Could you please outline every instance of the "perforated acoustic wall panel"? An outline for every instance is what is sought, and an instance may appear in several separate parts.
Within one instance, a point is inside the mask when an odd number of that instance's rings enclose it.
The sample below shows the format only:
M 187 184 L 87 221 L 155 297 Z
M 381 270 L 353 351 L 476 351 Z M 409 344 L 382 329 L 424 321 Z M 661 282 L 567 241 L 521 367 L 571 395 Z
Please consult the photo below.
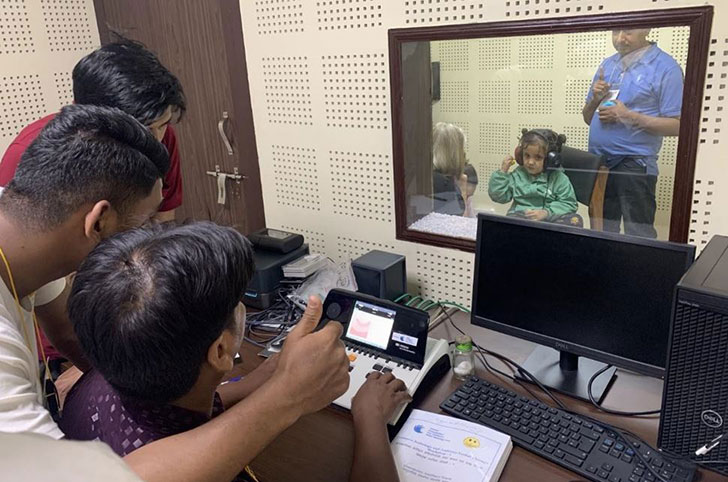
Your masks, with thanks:
M 507 81 L 494 80 L 486 81 L 478 81 L 478 111 L 482 113 L 505 114 L 510 113 L 511 107 L 511 82 Z M 469 107 L 469 102 L 464 106 Z
M 552 0 L 548 1 L 524 0 L 511 0 L 505 1 L 506 7 L 505 17 L 523 17 L 546 16 L 576 14 L 584 14 L 600 12 L 605 9 L 607 2 L 594 0 Z
M 479 153 L 484 154 L 491 154 L 502 155 L 507 152 L 511 148 L 513 144 L 510 133 L 511 125 L 507 123 L 480 123 L 480 134 Z
M 510 64 L 512 42 L 506 38 L 496 38 L 492 39 L 482 39 L 478 40 L 478 68 L 481 70 L 498 70 L 508 68 Z
M 588 150 L 588 142 L 589 130 L 588 126 L 571 125 L 563 127 L 563 134 L 566 135 L 568 143 L 572 147 L 583 150 Z
M 585 97 L 584 93 L 589 91 L 591 84 L 591 79 L 567 79 L 565 86 L 566 91 L 564 98 L 564 111 L 566 114 L 581 115 L 585 101 Z
M 714 220 L 720 222 L 721 217 L 712 215 L 719 207 L 715 201 L 720 198 L 716 195 L 717 185 L 715 180 L 696 179 L 693 195 L 693 206 L 690 228 L 689 241 L 699 247 L 706 245 L 716 230 L 711 228 L 711 222 Z M 722 230 L 718 232 L 722 234 L 728 231 L 724 224 Z M 727 184 L 723 178 L 720 183 L 724 186 Z M 723 222 L 726 219 L 722 217 Z
M 0 0 L 0 156 L 11 141 L 26 125 L 72 102 L 71 71 L 78 60 L 99 45 L 99 40 L 92 0 Z
M 466 71 L 470 69 L 469 63 L 470 59 L 469 50 L 469 41 L 466 40 L 444 42 L 440 44 L 440 53 L 439 58 L 441 62 L 441 69 L 444 71 Z
M 382 25 L 382 5 L 385 0 L 330 0 L 316 2 L 316 10 L 318 26 L 318 30 L 350 29 L 354 29 L 378 27 Z
M 302 232 L 309 243 L 337 260 L 355 257 L 372 248 L 406 254 L 410 289 L 426 296 L 470 303 L 473 254 L 436 248 L 396 240 L 393 219 L 392 146 L 386 30 L 392 28 L 553 17 L 701 5 L 703 0 L 471 0 L 286 0 L 240 1 L 266 211 L 269 224 Z M 566 134 L 573 147 L 586 148 L 589 130 L 581 118 L 580 105 L 600 60 L 613 50 L 605 34 L 581 33 L 565 36 L 562 41 L 527 39 L 522 45 L 507 39 L 484 39 L 471 43 L 466 54 L 462 42 L 432 44 L 432 61 L 441 60 L 442 101 L 435 104 L 432 119 L 457 123 L 467 132 L 469 157 L 485 180 L 515 145 L 520 127 L 550 126 Z M 716 233 L 728 233 L 728 217 L 717 208 L 728 203 L 728 159 L 724 154 L 728 139 L 723 123 L 728 69 L 728 2 L 712 1 L 715 11 L 696 175 L 690 237 L 699 247 Z M 674 175 L 674 140 L 667 140 L 659 163 L 663 179 L 658 187 L 659 207 L 664 208 L 671 195 L 670 177 Z M 281 147 L 310 149 L 303 172 L 286 171 L 279 179 Z M 687 53 L 679 46 L 690 32 L 678 28 L 659 32 L 659 43 L 684 65 Z M 296 201 L 283 204 L 281 182 L 291 182 L 296 175 L 301 183 L 286 196 L 296 196 Z M 355 201 L 368 203 L 367 196 L 373 196 L 371 211 L 356 212 Z M 559 64 L 559 76 L 543 72 L 552 64 Z M 506 75 L 514 64 L 523 77 Z M 554 122 L 547 116 L 556 113 L 561 120 Z M 521 106 L 520 96 L 534 105 Z M 477 80 L 470 83 L 471 73 L 477 71 Z M 373 172 L 386 164 L 387 172 Z M 314 188 L 318 193 L 317 203 L 312 197 Z M 355 164 L 368 159 L 375 164 Z M 352 171 L 355 166 L 371 170 Z M 365 184 L 371 174 L 372 184 Z
M 262 35 L 281 34 L 300 32 L 304 31 L 303 22 L 303 8 L 304 0 L 255 0 L 255 16 L 258 33 Z
M 355 53 L 343 55 L 330 55 L 321 57 L 324 79 L 324 92 L 327 125 L 335 127 L 385 129 L 389 128 L 388 92 L 384 53 Z
M 485 17 L 485 0 L 442 0 L 434 3 L 430 0 L 406 0 L 403 2 L 404 10 L 405 24 L 448 23 L 470 23 L 483 21 Z
M 472 257 L 457 252 L 450 254 L 422 248 L 416 251 L 416 278 L 421 290 L 422 296 L 430 299 L 455 301 L 466 306 L 470 306 L 471 296 L 471 288 L 473 272 Z
M 0 3 L 0 54 L 33 53 L 35 49 L 30 20 L 25 4 L 25 0 L 6 0 Z
M 533 36 L 521 39 L 518 43 L 518 64 L 521 68 L 528 69 L 536 69 L 540 70 L 553 68 L 554 62 L 554 40 L 553 36 Z
M 38 73 L 14 76 L 2 77 L 0 81 L 0 92 L 4 93 L 0 99 L 0 107 L 3 113 L 0 123 L 0 135 L 4 136 L 19 132 L 24 126 L 43 115 L 46 103 Z
M 458 113 L 467 110 L 470 96 L 469 87 L 469 83 L 465 81 L 444 81 L 441 86 L 442 96 L 442 103 L 441 108 L 443 113 Z
M 594 58 L 605 58 L 607 55 L 607 47 L 602 33 L 594 32 L 586 32 L 584 33 L 575 33 L 568 36 L 566 46 L 566 64 L 567 68 L 592 68 Z
M 517 112 L 520 114 L 548 114 L 552 111 L 553 107 L 550 101 L 553 97 L 554 86 L 552 81 L 548 80 L 520 80 L 517 85 L 517 94 L 519 99 Z
M 272 150 L 272 159 L 275 176 L 276 197 L 279 205 L 301 208 L 320 212 L 320 204 L 318 168 L 315 149 L 282 145 L 273 145 Z
M 85 52 L 92 49 L 97 43 L 95 36 L 96 24 L 93 14 L 92 6 L 85 0 L 40 0 L 51 52 L 66 51 L 78 51 Z
M 266 108 L 270 123 L 312 125 L 313 121 L 308 58 L 304 56 L 263 58 L 263 66 L 264 75 Z
M 358 258 L 360 256 L 372 250 L 379 250 L 387 252 L 395 252 L 394 244 L 385 243 L 369 240 L 344 236 L 337 236 L 337 254 L 340 261 L 344 261 Z
M 62 71 L 60 72 L 54 72 L 53 75 L 58 104 L 58 108 L 73 103 L 73 85 L 71 73 L 70 71 Z
M 334 151 L 330 151 L 329 154 L 334 213 L 357 218 L 362 218 L 385 222 L 391 222 L 392 202 L 392 185 L 390 165 L 391 161 L 388 155 Z

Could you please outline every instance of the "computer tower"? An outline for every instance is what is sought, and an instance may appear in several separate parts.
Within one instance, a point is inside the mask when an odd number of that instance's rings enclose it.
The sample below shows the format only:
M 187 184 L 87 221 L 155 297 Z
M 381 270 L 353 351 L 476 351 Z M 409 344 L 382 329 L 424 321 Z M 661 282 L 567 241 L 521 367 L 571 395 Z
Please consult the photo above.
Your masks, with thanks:
M 690 458 L 699 463 L 701 460 L 726 461 L 726 464 L 709 464 L 709 468 L 728 476 L 728 382 L 728 236 L 714 236 L 696 261 L 677 285 L 673 305 L 673 311 L 658 441 L 658 447 L 669 453 Z M 726 434 L 722 442 L 705 455 L 696 456 L 695 451 L 721 434 Z

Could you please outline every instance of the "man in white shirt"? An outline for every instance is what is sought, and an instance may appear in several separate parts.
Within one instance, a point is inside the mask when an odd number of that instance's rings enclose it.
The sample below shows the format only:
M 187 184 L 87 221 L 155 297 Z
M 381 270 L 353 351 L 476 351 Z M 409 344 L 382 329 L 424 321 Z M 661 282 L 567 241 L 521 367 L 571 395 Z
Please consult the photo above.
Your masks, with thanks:
M 2 353 L 2 364 L 9 369 L 0 371 L 0 386 L 3 390 L 0 394 L 0 428 L 5 432 L 20 432 L 29 431 L 59 438 L 63 436 L 43 405 L 42 388 L 40 384 L 39 363 L 32 360 L 38 360 L 37 344 L 31 343 L 32 351 L 28 349 L 25 339 L 18 339 L 18 314 L 13 295 L 5 283 L 0 283 L 0 353 Z M 36 291 L 34 295 L 29 296 L 21 300 L 22 313 L 25 329 L 29 334 L 33 332 L 31 308 L 44 305 L 57 298 L 66 287 L 65 278 L 52 282 Z M 9 390 L 13 386 L 17 389 L 13 396 L 4 396 L 5 390 Z M 4 188 L 0 186 L 0 197 Z
M 142 482 L 119 457 L 114 454 L 108 446 L 100 442 L 78 442 L 54 440 L 42 435 L 28 433 L 20 434 L 0 433 L 0 464 L 4 480 L 18 481 L 22 480 L 31 481 L 76 482 Z
M 41 388 L 38 379 L 37 358 L 31 310 L 34 302 L 46 301 L 58 292 L 59 286 L 36 292 L 52 281 L 61 279 L 77 269 L 89 252 L 102 240 L 120 231 L 142 225 L 154 215 L 162 199 L 162 179 L 170 163 L 166 150 L 141 123 L 118 109 L 86 105 L 74 105 L 63 108 L 26 150 L 12 180 L 0 197 L 0 247 L 9 265 L 0 264 L 0 432 L 32 432 L 61 437 L 54 423 L 43 410 Z M 191 430 L 147 444 L 123 458 L 142 479 L 149 481 L 212 480 L 231 480 L 272 440 L 304 415 L 322 409 L 348 389 L 348 359 L 340 339 L 342 328 L 338 323 L 330 323 L 319 332 L 312 332 L 321 317 L 321 301 L 311 299 L 299 325 L 298 335 L 285 344 L 274 373 L 260 388 L 211 421 Z
M 0 432 L 34 432 L 60 439 L 63 435 L 44 406 L 44 395 L 39 373 L 38 354 L 33 309 L 56 298 L 65 288 L 64 276 L 75 270 L 87 253 L 101 240 L 124 228 L 141 224 L 155 214 L 161 198 L 161 180 L 169 166 L 167 151 L 150 135 L 141 135 L 136 121 L 107 108 L 70 106 L 62 112 L 27 150 L 14 178 L 0 197 L 0 248 L 5 259 L 0 261 Z
M 12 291 L 4 283 L 0 283 L 0 429 L 5 432 L 34 432 L 60 439 L 63 435 L 43 405 L 43 395 L 40 378 L 38 358 L 32 314 L 33 305 L 41 305 L 57 297 L 65 287 L 65 280 L 61 279 L 44 286 L 33 295 L 21 299 L 21 310 L 19 315 Z M 4 271 L 4 262 L 0 265 Z

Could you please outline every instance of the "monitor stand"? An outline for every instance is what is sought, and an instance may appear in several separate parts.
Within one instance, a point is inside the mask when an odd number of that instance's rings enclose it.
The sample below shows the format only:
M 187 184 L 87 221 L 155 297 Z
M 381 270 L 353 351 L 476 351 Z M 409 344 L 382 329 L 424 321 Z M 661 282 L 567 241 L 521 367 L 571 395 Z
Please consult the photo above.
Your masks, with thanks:
M 567 352 L 557 350 L 543 346 L 537 346 L 522 366 L 544 385 L 557 391 L 589 402 L 587 391 L 589 379 L 598 371 L 604 368 L 606 364 Z M 600 404 L 615 377 L 616 368 L 612 367 L 600 375 L 592 384 L 592 396 Z M 519 374 L 517 378 L 531 383 L 531 380 Z

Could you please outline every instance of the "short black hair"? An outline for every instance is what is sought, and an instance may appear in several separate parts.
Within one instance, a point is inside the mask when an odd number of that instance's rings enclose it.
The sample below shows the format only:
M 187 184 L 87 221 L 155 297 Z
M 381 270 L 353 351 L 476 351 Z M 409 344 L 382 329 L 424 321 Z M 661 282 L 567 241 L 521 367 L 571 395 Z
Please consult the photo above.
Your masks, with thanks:
M 530 130 L 524 128 L 522 131 L 522 136 L 519 142 L 520 147 L 524 148 L 530 145 L 538 145 L 543 149 L 545 154 L 552 152 L 561 152 L 563 144 L 566 142 L 566 136 L 562 134 L 557 133 L 551 129 L 545 128 L 530 129 Z
M 28 225 L 43 231 L 59 225 L 84 204 L 107 200 L 122 217 L 129 205 L 149 195 L 157 180 L 164 177 L 169 167 L 169 156 L 164 146 L 156 140 L 149 130 L 134 118 L 118 109 L 88 105 L 71 105 L 63 108 L 44 128 L 23 154 L 13 178 L 0 198 L 0 209 Z
M 122 40 L 104 45 L 81 59 L 73 69 L 73 81 L 74 103 L 79 104 L 101 105 L 119 108 L 146 125 L 161 117 L 169 106 L 181 116 L 186 108 L 186 101 L 182 87 L 178 79 L 162 65 L 158 58 L 141 43 L 127 39 Z
M 251 243 L 233 228 L 220 226 L 208 221 L 181 225 L 151 225 L 117 234 L 100 243 L 83 262 L 76 275 L 68 303 L 68 312 L 83 350 L 92 364 L 120 394 L 138 399 L 164 403 L 175 400 L 186 394 L 195 383 L 210 346 L 233 321 L 234 310 L 243 296 L 254 269 Z

